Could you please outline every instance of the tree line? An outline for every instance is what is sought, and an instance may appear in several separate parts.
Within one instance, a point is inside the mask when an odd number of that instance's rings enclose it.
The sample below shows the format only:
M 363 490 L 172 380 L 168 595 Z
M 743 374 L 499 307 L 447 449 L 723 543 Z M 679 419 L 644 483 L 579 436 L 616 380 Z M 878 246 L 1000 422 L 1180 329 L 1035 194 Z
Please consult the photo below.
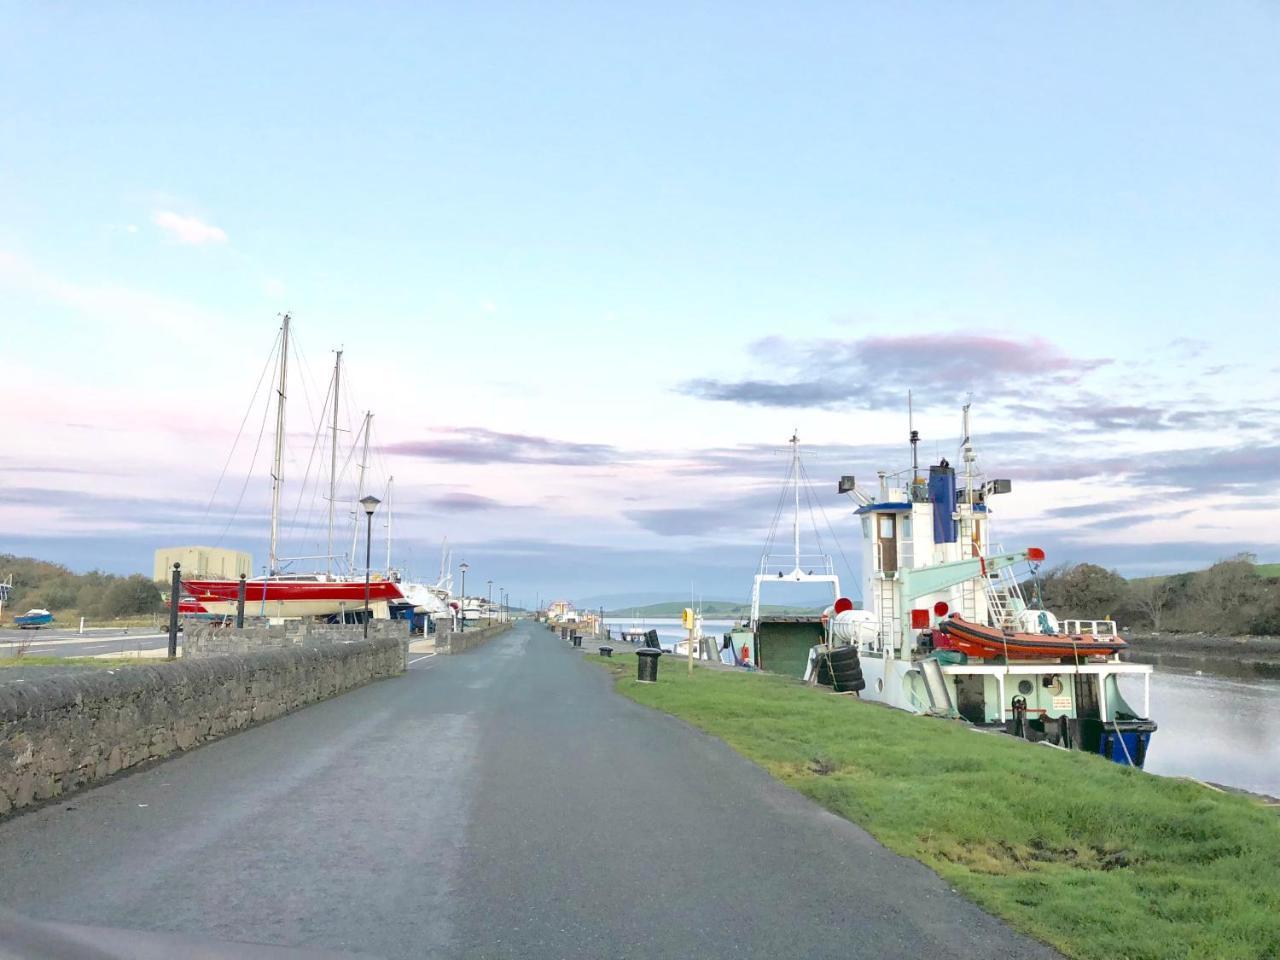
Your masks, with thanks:
M 91 619 L 107 619 L 148 615 L 165 610 L 161 586 L 144 575 L 121 576 L 94 571 L 78 575 L 62 565 L 14 555 L 0 555 L 0 582 L 12 575 L 12 589 L 5 607 L 6 620 L 31 608 L 48 609 L 55 614 L 73 612 Z
M 1220 635 L 1280 635 L 1280 579 L 1259 576 L 1253 554 L 1241 554 L 1219 561 L 1204 571 L 1130 580 L 1097 565 L 1085 563 L 1056 568 L 1022 584 L 1029 604 L 1036 605 L 1037 591 L 1042 604 L 1061 618 L 1080 619 L 1100 619 L 1109 616 L 1123 627 L 1161 632 L 1203 632 Z

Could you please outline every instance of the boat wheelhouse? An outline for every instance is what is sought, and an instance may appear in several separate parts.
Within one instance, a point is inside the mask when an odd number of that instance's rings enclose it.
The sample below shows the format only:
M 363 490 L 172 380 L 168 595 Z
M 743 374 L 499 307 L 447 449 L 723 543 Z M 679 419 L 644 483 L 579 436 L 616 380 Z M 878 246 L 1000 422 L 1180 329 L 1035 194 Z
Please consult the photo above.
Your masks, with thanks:
M 983 478 L 970 440 L 966 405 L 961 451 L 964 486 L 959 486 L 956 469 L 944 459 L 929 468 L 927 480 L 916 467 L 917 432 L 911 431 L 913 467 L 900 474 L 880 473 L 869 492 L 857 487 L 854 477 L 842 477 L 837 490 L 853 498 L 863 535 L 863 567 L 870 610 L 837 612 L 832 619 L 832 647 L 815 653 L 815 661 L 846 645 L 856 647 L 865 687 L 861 697 L 918 713 L 961 718 L 973 724 L 1104 755 L 1119 762 L 1141 767 L 1155 724 L 1149 720 L 1151 666 L 1121 661 L 1124 643 L 1111 619 L 1060 621 L 1049 611 L 1028 602 L 1014 568 L 1043 561 L 1044 553 L 1034 547 L 1009 553 L 991 540 L 992 500 L 1012 489 L 1010 480 Z M 1140 709 L 1126 701 L 1120 681 L 1130 679 L 1142 686 Z

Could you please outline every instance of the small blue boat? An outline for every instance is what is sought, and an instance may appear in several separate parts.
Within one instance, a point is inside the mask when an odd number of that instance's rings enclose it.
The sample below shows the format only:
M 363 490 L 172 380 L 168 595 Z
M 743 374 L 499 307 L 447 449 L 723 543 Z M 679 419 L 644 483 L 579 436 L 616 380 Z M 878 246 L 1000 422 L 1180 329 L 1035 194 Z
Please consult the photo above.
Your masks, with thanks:
M 53 616 L 50 611 L 42 609 L 32 609 L 23 615 L 15 617 L 14 621 L 16 626 L 21 629 L 30 628 L 38 628 L 42 626 L 48 625 L 53 622 Z

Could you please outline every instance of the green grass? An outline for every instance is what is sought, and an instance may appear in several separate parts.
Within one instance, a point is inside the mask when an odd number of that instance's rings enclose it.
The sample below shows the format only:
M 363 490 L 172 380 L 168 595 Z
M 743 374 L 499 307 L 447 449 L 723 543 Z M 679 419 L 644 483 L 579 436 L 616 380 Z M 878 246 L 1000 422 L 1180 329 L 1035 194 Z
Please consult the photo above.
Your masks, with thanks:
M 956 722 L 920 717 L 807 687 L 788 678 L 697 669 L 690 678 L 683 664 L 664 663 L 657 684 L 637 684 L 632 657 L 611 660 L 589 657 L 615 671 L 618 691 L 641 703 L 672 714 L 716 736 L 823 806 L 863 826 L 889 848 L 927 864 L 959 891 L 1021 930 L 1076 958 L 1255 960 L 1280 956 L 1280 815 L 1254 800 L 1131 770 L 1094 756 L 1061 751 L 996 735 L 977 734 Z
M 19 657 L 0 657 L 0 669 L 10 668 L 60 666 L 65 665 L 88 666 L 99 668 L 111 668 L 134 665 L 141 663 L 158 662 L 144 659 L 128 658 L 62 657 L 25 654 Z
M 1259 576 L 1270 578 L 1280 578 L 1280 563 L 1268 563 L 1264 564 L 1259 564 L 1255 565 L 1255 569 Z

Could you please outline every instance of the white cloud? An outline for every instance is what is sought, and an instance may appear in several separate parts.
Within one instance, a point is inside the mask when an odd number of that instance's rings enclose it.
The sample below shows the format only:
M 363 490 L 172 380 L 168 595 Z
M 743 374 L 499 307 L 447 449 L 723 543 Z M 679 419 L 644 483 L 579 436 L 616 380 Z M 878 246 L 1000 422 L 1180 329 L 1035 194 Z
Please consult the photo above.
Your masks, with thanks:
M 220 228 L 206 223 L 195 217 L 186 217 L 171 211 L 157 211 L 153 216 L 153 223 L 168 233 L 180 243 L 188 245 L 201 245 L 209 243 L 225 243 L 228 239 L 227 234 Z

